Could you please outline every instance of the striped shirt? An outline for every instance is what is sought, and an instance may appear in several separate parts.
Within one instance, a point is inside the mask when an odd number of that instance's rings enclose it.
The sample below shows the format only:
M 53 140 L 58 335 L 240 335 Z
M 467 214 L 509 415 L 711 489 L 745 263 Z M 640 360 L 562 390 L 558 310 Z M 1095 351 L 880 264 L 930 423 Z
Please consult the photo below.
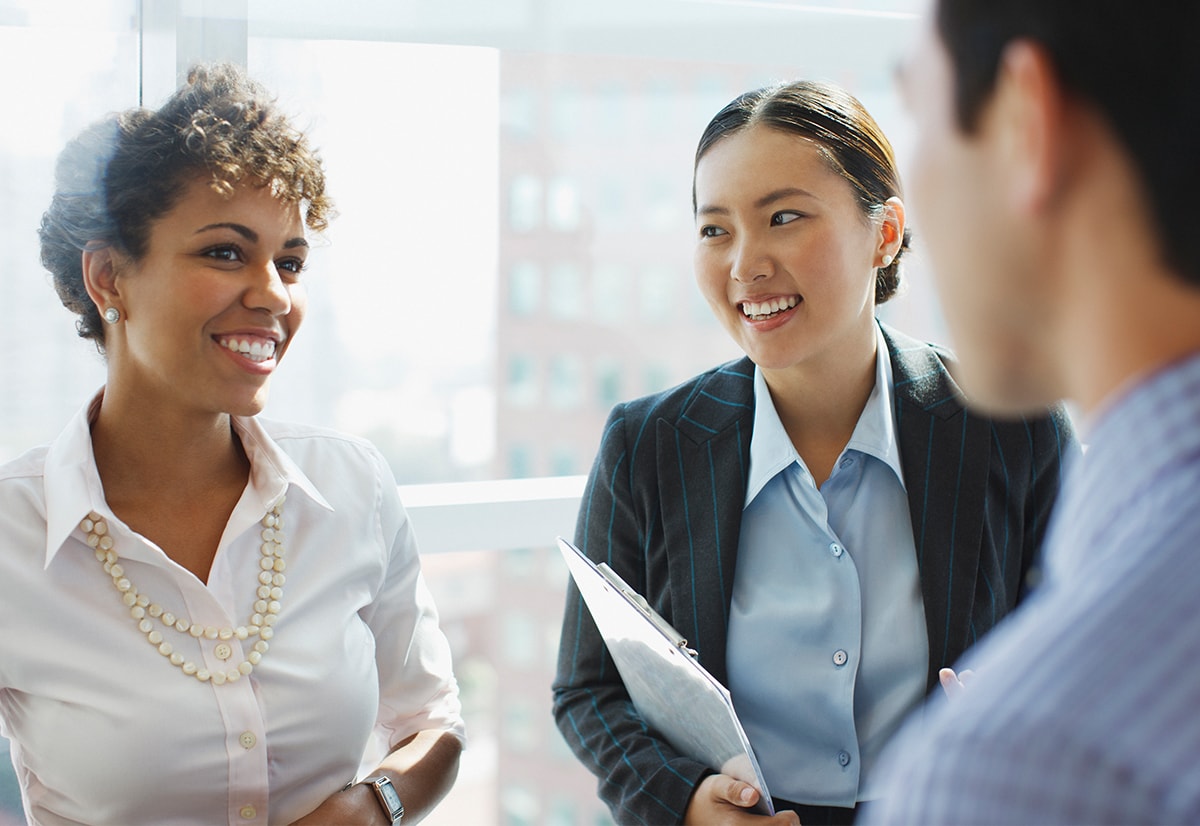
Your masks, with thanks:
M 1144 379 L 1100 412 L 1091 430 L 1087 455 L 1071 467 L 1047 539 L 1045 584 L 960 665 L 979 672 L 969 690 L 956 703 L 934 700 L 923 719 L 912 720 L 885 755 L 883 800 L 865 808 L 864 823 L 1072 823 L 1200 823 L 1200 622 L 1196 607 L 1200 575 L 1200 354 Z

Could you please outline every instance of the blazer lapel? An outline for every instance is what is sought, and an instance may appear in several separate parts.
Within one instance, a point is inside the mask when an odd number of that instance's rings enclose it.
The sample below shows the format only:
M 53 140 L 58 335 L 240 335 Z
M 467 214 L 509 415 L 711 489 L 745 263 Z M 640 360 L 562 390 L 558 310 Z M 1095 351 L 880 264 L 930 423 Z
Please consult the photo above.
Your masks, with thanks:
M 882 325 L 892 361 L 900 448 L 921 582 L 930 649 L 928 685 L 936 685 L 938 669 L 954 661 L 969 643 L 971 616 L 983 526 L 990 442 L 987 422 L 964 411 L 961 394 L 935 348 Z M 753 363 L 743 359 L 729 364 L 699 382 L 675 421 L 665 417 L 657 420 L 657 458 L 666 561 L 671 583 L 671 622 L 699 653 L 701 663 L 719 680 L 725 683 L 727 626 L 746 483 L 753 416 Z
M 983 527 L 991 438 L 986 420 L 968 414 L 961 403 L 962 396 L 935 348 L 883 326 L 892 361 L 901 458 L 909 502 L 929 639 L 929 687 L 936 685 L 938 669 L 953 662 L 969 643 L 970 627 Z
M 725 683 L 727 626 L 746 483 L 753 416 L 753 365 L 748 358 L 721 367 L 698 384 L 676 421 L 657 420 L 658 470 L 666 553 L 671 585 L 672 623 L 698 653 L 702 665 L 719 680 Z

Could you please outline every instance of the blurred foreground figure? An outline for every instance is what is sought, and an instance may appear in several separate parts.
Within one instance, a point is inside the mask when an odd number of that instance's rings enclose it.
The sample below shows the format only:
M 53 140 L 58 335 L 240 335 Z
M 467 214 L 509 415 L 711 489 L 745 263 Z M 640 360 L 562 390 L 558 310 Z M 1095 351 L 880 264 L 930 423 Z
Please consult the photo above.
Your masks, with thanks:
M 955 700 L 914 720 L 885 755 L 886 784 L 863 818 L 873 824 L 1200 823 L 1200 624 L 1195 607 L 1200 583 L 1200 259 L 1195 250 L 1192 201 L 1200 186 L 1197 32 L 1200 3 L 1099 1 L 1084 8 L 1067 0 L 939 0 L 901 81 L 918 128 L 912 192 L 963 368 L 967 397 L 988 411 L 1022 412 L 1063 397 L 1083 410 L 1084 458 L 1071 466 L 1047 536 L 1045 582 L 963 665 L 978 674 Z

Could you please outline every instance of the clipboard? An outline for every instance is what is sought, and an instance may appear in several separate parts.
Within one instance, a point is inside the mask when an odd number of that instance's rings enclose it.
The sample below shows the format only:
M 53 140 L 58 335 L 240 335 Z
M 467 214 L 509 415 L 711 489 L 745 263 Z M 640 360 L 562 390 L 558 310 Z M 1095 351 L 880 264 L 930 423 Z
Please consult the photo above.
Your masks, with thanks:
M 729 691 L 702 666 L 684 638 L 635 591 L 605 563 L 596 564 L 570 542 L 558 536 L 557 543 L 570 572 L 608 648 L 637 711 L 646 723 L 682 754 L 718 772 L 750 784 L 760 791 L 760 800 L 752 810 L 767 815 L 775 814 L 766 783 L 747 737 L 733 707 Z

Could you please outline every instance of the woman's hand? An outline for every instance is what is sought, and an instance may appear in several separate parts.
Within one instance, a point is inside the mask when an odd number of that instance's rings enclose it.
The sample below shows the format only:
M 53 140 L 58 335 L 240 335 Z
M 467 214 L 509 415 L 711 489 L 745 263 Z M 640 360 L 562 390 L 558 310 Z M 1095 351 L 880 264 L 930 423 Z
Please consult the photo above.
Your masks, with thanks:
M 292 826 L 377 826 L 386 826 L 387 820 L 373 791 L 366 784 L 357 784 L 347 789 L 334 793 L 313 811 L 293 823 Z
M 385 758 L 376 771 L 388 774 L 405 808 L 404 824 L 417 823 L 429 813 L 450 789 L 456 777 L 462 744 L 452 733 L 439 730 L 426 730 L 406 738 Z M 332 795 L 313 811 L 294 822 L 293 826 L 386 826 L 387 818 L 372 789 L 365 784 L 359 783 Z
M 766 826 L 771 823 L 780 826 L 800 826 L 800 820 L 794 811 L 781 812 L 772 817 L 764 816 L 749 810 L 760 800 L 760 793 L 752 785 L 723 774 L 714 774 L 705 778 L 696 789 L 685 813 L 684 824 L 731 826 L 742 824 L 746 826 Z
M 950 668 L 942 668 L 939 672 L 939 681 L 947 697 L 953 700 L 962 694 L 975 674 L 972 670 L 964 670 L 960 675 Z

